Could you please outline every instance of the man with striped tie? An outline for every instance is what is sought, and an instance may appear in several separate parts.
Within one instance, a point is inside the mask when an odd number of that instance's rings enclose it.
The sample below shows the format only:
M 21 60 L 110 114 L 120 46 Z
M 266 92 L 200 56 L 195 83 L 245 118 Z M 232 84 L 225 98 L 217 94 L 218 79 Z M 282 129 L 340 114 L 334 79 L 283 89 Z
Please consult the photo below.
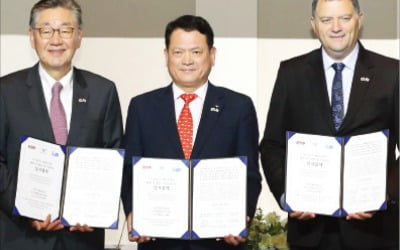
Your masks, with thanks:
M 358 40 L 363 19 L 358 0 L 312 0 L 312 9 L 311 24 L 315 34 L 320 40 L 322 47 L 311 52 L 285 61 L 281 63 L 271 100 L 264 136 L 260 145 L 262 166 L 269 186 L 279 204 L 284 207 L 285 187 L 286 131 L 331 136 L 350 136 L 375 132 L 390 129 L 387 168 L 389 178 L 387 188 L 388 208 L 384 211 L 363 211 L 349 214 L 344 218 L 339 218 L 320 215 L 306 211 L 297 211 L 289 212 L 288 229 L 288 242 L 292 250 L 398 250 L 399 230 L 398 183 L 398 160 L 395 155 L 396 145 L 399 146 L 399 61 L 366 50 Z

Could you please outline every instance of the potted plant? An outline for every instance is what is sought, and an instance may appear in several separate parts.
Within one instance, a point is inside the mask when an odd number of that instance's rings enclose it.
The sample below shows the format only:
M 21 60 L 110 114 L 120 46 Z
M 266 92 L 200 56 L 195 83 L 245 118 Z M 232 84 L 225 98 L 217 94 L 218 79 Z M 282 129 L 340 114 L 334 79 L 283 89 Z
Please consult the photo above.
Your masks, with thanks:
M 287 219 L 281 220 L 280 216 L 273 212 L 264 215 L 262 209 L 258 208 L 254 217 L 250 225 L 246 245 L 246 250 L 289 250 L 287 242 Z

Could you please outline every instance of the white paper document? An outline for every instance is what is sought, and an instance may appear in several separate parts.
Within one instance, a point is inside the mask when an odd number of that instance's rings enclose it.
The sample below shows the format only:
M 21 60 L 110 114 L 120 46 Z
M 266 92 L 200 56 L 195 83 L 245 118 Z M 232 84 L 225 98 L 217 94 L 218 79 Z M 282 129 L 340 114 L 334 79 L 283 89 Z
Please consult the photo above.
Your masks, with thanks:
M 194 239 L 222 237 L 226 235 L 246 235 L 246 157 L 239 157 L 218 159 L 192 160 L 144 158 L 133 158 L 133 226 L 132 235 L 138 235 L 165 238 Z
M 324 215 L 345 216 L 350 213 L 386 209 L 386 162 L 387 156 L 388 130 L 373 133 L 348 137 L 335 137 L 288 132 L 286 170 L 285 211 L 306 211 Z
M 78 223 L 82 225 L 86 224 L 91 227 L 116 229 L 118 225 L 118 219 L 119 201 L 122 178 L 124 150 L 115 149 L 70 147 L 66 147 L 28 137 L 21 144 L 21 148 L 16 198 L 14 210 L 14 214 L 40 220 L 44 220 L 49 213 L 52 220 L 60 218 L 64 226 L 72 226 Z
M 155 237 L 180 238 L 187 230 L 189 204 L 187 191 L 189 184 L 189 169 L 184 161 L 178 160 L 163 159 L 141 158 L 135 164 L 133 168 L 133 230 L 135 234 L 145 235 Z
M 226 159 L 208 159 L 199 161 L 193 170 L 193 227 L 192 231 L 200 238 L 211 238 L 217 236 L 224 236 L 229 234 L 236 235 L 241 235 L 246 226 L 246 168 L 242 161 L 238 158 L 228 158 Z
M 27 138 L 21 145 L 20 157 L 18 173 L 18 179 L 14 213 L 35 219 L 42 220 L 46 219 L 47 215 L 50 214 L 52 220 L 59 218 L 59 212 L 64 168 L 65 154 L 61 146 L 39 140 L 32 138 Z
M 85 224 L 95 227 L 102 228 L 117 228 L 117 224 L 119 209 L 119 204 L 123 166 L 123 157 L 118 150 L 114 150 L 98 148 L 70 148 L 68 164 L 68 174 L 66 180 L 65 196 L 63 210 L 62 218 L 68 225 Z
M 343 208 L 348 213 L 377 210 L 382 206 L 386 196 L 386 182 L 387 170 L 386 166 L 387 156 L 387 137 L 381 132 L 351 137 L 348 141 L 344 149 L 344 161 L 343 194 Z

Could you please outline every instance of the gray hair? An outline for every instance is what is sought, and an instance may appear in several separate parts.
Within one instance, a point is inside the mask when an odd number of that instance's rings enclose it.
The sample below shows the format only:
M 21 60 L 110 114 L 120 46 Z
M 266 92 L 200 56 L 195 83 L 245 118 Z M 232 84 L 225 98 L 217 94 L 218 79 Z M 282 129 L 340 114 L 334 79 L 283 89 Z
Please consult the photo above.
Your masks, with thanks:
M 41 0 L 34 5 L 31 10 L 29 23 L 29 27 L 34 28 L 35 26 L 40 12 L 47 9 L 51 9 L 59 7 L 67 9 L 72 11 L 76 20 L 78 24 L 78 28 L 81 29 L 83 24 L 82 21 L 82 11 L 80 5 L 74 0 Z
M 357 14 L 358 13 L 359 15 L 360 11 L 360 8 L 359 1 L 357 0 L 351 0 L 353 6 Z M 312 3 L 312 16 L 315 17 L 316 11 L 316 7 L 319 0 L 313 0 Z M 334 1 L 332 0 L 323 0 L 326 1 Z

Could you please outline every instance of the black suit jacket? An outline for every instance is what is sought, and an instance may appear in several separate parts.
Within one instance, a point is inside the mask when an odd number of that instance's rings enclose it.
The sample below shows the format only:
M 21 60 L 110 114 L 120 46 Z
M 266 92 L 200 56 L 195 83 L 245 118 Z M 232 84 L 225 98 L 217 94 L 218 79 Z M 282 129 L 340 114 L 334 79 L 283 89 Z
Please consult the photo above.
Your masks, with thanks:
M 398 166 L 395 157 L 395 146 L 399 141 L 399 64 L 398 60 L 391 59 L 366 50 L 361 45 L 355 69 L 347 112 L 340 129 L 336 132 L 332 121 L 329 101 L 322 59 L 322 49 L 282 62 L 278 74 L 271 100 L 264 136 L 260 146 L 263 169 L 270 188 L 278 202 L 284 192 L 286 145 L 285 131 L 291 131 L 323 135 L 335 135 L 340 136 L 362 134 L 390 128 L 388 162 L 388 170 L 389 176 L 397 175 L 388 185 L 390 199 L 395 200 L 398 196 Z M 316 246 L 320 241 L 324 227 L 328 224 L 338 224 L 345 245 L 360 248 L 393 246 L 398 244 L 398 208 L 390 206 L 387 211 L 377 212 L 371 219 L 363 221 L 352 221 L 322 216 L 318 216 L 310 221 L 304 222 L 289 218 L 288 239 L 290 244 L 302 246 Z M 361 77 L 369 77 L 369 82 L 362 81 Z
M 209 84 L 207 91 L 200 122 L 193 148 L 191 158 L 198 159 L 240 156 L 248 156 L 247 197 L 248 216 L 253 217 L 261 187 L 261 181 L 258 162 L 258 128 L 255 109 L 250 98 L 246 96 L 227 89 Z M 169 86 L 152 91 L 136 97 L 132 99 L 129 107 L 125 134 L 126 160 L 125 176 L 122 194 L 126 214 L 130 212 L 132 207 L 131 156 L 155 157 L 160 158 L 184 158 L 177 129 L 172 85 Z M 139 249 L 161 249 L 168 250 L 195 249 L 231 249 L 223 241 L 217 242 L 213 240 L 188 241 L 174 240 L 158 240 L 140 245 Z M 219 112 L 212 112 L 211 107 L 219 106 Z
M 38 64 L 31 68 L 25 69 L 0 78 L 0 184 L 1 203 L 0 218 L 0 249 L 4 250 L 13 249 L 36 250 L 41 249 L 53 249 L 56 240 L 67 249 L 104 249 L 104 230 L 97 229 L 92 233 L 85 233 L 69 232 L 68 228 L 55 232 L 37 232 L 26 223 L 26 219 L 20 217 L 16 218 L 10 215 L 11 210 L 15 197 L 15 180 L 18 170 L 19 153 L 21 136 L 25 135 L 51 142 L 55 141 L 39 75 Z M 115 85 L 110 81 L 98 75 L 82 70 L 74 68 L 72 112 L 69 132 L 67 141 L 67 145 L 91 147 L 99 147 L 110 148 L 119 147 L 122 139 L 122 122 L 120 105 Z M 79 102 L 79 98 L 84 98 L 87 102 Z

